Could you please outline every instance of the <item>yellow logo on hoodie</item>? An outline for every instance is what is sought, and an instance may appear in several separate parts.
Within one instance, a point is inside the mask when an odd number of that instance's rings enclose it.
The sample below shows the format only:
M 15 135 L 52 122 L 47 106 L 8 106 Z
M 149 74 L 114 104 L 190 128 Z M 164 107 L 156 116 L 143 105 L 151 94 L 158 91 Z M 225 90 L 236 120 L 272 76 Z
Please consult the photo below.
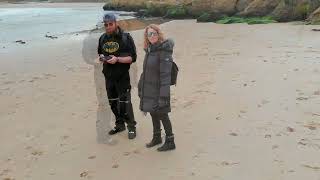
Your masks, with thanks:
M 119 46 L 120 47 L 118 43 L 116 42 L 106 42 L 103 47 L 104 50 L 108 53 L 113 53 L 119 50 Z

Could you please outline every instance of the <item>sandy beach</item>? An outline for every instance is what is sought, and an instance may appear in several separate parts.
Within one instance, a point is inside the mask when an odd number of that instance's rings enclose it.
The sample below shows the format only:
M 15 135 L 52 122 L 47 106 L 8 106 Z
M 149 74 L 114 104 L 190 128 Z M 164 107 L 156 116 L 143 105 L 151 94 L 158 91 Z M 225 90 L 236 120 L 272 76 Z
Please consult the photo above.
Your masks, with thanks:
M 103 80 L 96 78 L 101 69 L 101 65 L 89 63 L 83 59 L 82 48 L 86 34 L 64 36 L 58 39 L 45 41 L 36 44 L 18 45 L 12 49 L 0 49 L 0 179 L 31 180 L 83 179 L 102 180 L 129 179 L 149 180 L 179 180 L 183 179 L 218 180 L 320 180 L 320 78 L 320 32 L 311 31 L 315 26 L 298 25 L 294 23 L 259 25 L 248 25 L 244 24 L 222 25 L 211 23 L 200 24 L 193 20 L 180 20 L 169 22 L 161 25 L 166 35 L 175 40 L 175 60 L 180 68 L 178 85 L 172 88 L 173 111 L 170 115 L 175 133 L 177 149 L 171 152 L 160 153 L 153 149 L 145 149 L 145 143 L 149 141 L 152 135 L 152 126 L 150 116 L 144 117 L 139 110 L 139 101 L 135 87 L 132 92 L 134 109 L 137 122 L 137 138 L 133 141 L 127 139 L 127 132 L 113 137 L 114 144 L 97 143 L 96 121 L 99 114 L 99 108 L 109 108 L 105 103 L 105 94 L 98 96 L 97 86 L 104 87 Z M 141 72 L 144 54 L 142 49 L 143 39 L 142 29 L 131 32 L 138 50 L 138 58 L 135 66 L 138 77 Z M 105 93 L 102 88 L 98 92 Z

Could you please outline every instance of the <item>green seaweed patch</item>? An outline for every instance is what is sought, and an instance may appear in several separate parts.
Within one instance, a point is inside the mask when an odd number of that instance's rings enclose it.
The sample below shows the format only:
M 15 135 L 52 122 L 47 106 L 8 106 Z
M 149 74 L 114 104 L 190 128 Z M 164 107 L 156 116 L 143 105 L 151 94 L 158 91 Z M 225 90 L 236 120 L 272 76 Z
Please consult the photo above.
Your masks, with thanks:
M 168 7 L 167 10 L 165 17 L 168 18 L 182 19 L 190 17 L 189 12 L 188 14 L 188 9 L 184 6 L 170 6 L 172 7 Z
M 205 12 L 206 13 L 204 13 L 200 16 L 197 18 L 197 22 L 212 22 L 211 15 L 210 14 Z
M 268 16 L 264 17 L 237 17 L 231 16 L 233 17 L 226 16 L 222 18 L 219 20 L 215 22 L 218 24 L 229 24 L 242 23 L 246 23 L 251 25 L 254 24 L 263 24 L 276 23 L 277 21 L 273 19 L 274 18 Z

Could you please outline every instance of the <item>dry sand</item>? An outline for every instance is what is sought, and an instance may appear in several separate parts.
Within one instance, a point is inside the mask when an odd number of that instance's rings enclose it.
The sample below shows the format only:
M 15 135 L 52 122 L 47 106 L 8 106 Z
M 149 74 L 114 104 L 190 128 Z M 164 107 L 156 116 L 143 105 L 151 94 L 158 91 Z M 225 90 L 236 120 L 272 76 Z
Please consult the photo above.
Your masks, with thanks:
M 320 47 L 320 32 L 311 32 L 312 26 L 285 24 L 253 25 L 238 24 L 230 25 L 198 24 L 193 20 L 171 21 L 162 25 L 165 34 L 175 40 L 175 59 L 181 69 L 177 87 L 173 88 L 173 111 L 170 115 L 176 139 L 177 150 L 160 154 L 154 149 L 146 149 L 144 144 L 150 140 L 152 129 L 150 116 L 144 117 L 138 110 L 139 103 L 136 90 L 132 91 L 138 134 L 136 140 L 127 140 L 127 132 L 114 137 L 115 144 L 99 144 L 96 140 L 96 122 L 103 99 L 97 100 L 94 74 L 100 73 L 99 66 L 87 64 L 82 58 L 81 50 L 84 36 L 70 36 L 47 42 L 43 45 L 22 45 L 14 51 L 2 50 L 0 68 L 0 179 L 11 178 L 18 180 L 55 180 L 59 179 L 74 180 L 78 179 L 113 180 L 117 179 L 162 180 L 200 179 L 207 180 L 320 180 Z M 139 57 L 137 61 L 138 73 L 140 75 L 143 58 L 142 43 L 142 31 L 131 32 L 137 44 Z M 99 87 L 104 87 L 101 79 Z

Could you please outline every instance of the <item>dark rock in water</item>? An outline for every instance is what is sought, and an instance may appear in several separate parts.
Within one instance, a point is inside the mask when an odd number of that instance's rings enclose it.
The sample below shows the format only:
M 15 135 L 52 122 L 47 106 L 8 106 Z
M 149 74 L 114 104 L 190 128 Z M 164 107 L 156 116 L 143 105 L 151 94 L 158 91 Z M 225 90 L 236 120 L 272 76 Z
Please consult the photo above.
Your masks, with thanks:
M 45 37 L 48 38 L 53 39 L 57 39 L 59 37 L 48 35 L 46 33 Z
M 110 3 L 106 3 L 103 7 L 103 10 L 107 11 L 110 10 L 116 10 L 116 7 Z
M 7 47 L 3 46 L 3 50 L 4 49 Z
M 18 40 L 14 42 L 17 42 L 15 43 L 26 44 L 26 42 L 22 40 Z
M 146 17 L 147 15 L 147 9 L 142 9 L 138 11 L 135 15 L 137 17 Z
M 320 29 L 312 29 L 312 31 L 320 31 Z

